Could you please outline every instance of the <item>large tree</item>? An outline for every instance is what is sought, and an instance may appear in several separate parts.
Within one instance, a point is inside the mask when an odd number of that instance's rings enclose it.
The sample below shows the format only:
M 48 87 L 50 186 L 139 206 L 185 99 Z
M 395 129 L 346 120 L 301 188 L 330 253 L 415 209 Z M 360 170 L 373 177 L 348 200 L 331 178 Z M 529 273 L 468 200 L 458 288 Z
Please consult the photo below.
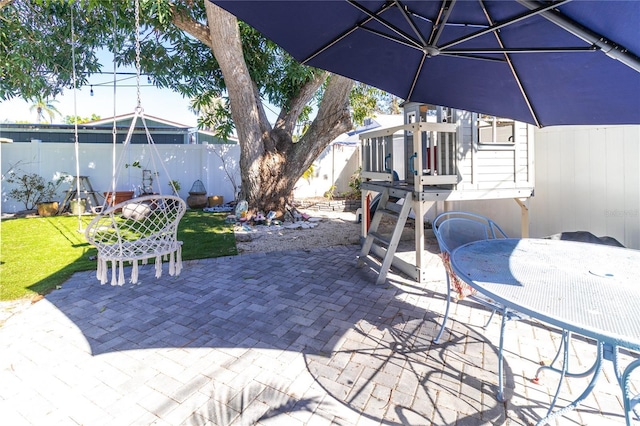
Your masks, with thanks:
M 220 127 L 228 132 L 234 127 L 241 147 L 241 190 L 251 209 L 282 211 L 295 184 L 331 140 L 352 127 L 349 99 L 354 83 L 349 79 L 300 65 L 275 45 L 225 11 L 205 0 L 141 0 L 142 37 L 140 62 L 143 72 L 151 75 L 156 85 L 174 89 L 204 105 L 213 100 L 223 98 L 228 102 L 232 124 Z M 135 63 L 134 39 L 133 2 L 113 2 L 109 0 L 93 0 L 81 3 L 64 1 L 42 0 L 34 5 L 29 0 L 0 0 L 2 18 L 13 22 L 12 31 L 19 30 L 34 36 L 40 29 L 49 35 L 30 50 L 27 43 L 10 42 L 11 36 L 4 29 L 0 29 L 0 62 L 7 63 L 26 53 L 32 67 L 37 65 L 47 71 L 63 68 L 57 79 L 51 79 L 44 94 L 55 94 L 63 87 L 69 87 L 70 66 L 68 61 L 47 57 L 49 49 L 69 51 L 60 38 L 69 27 L 70 8 L 74 9 L 76 27 L 82 54 L 78 62 L 81 77 L 96 70 L 90 52 L 97 46 L 103 46 L 115 52 L 120 65 Z M 29 80 L 14 67 L 14 75 L 4 75 L 0 82 L 0 96 L 7 98 L 17 93 L 33 97 L 37 88 L 23 86 Z M 65 23 L 59 28 L 41 28 L 39 21 L 25 17 L 20 14 L 30 8 L 41 8 L 46 15 Z M 280 108 L 279 116 L 273 126 L 269 121 L 263 105 L 264 100 Z M 315 118 L 305 126 L 306 131 L 299 137 L 294 137 L 297 125 L 311 113 L 310 105 L 314 103 Z M 371 109 L 371 103 L 359 102 L 355 109 L 361 116 Z M 55 48 L 46 43 L 57 43 Z M 70 45 L 68 33 L 65 42 Z
M 95 54 L 103 29 L 92 25 L 94 19 L 74 19 L 74 25 L 78 41 L 72 53 L 70 8 L 68 4 L 61 2 L 44 3 L 36 1 L 28 1 L 0 0 L 0 100 L 6 100 L 18 96 L 30 101 L 53 98 L 65 88 L 73 86 L 72 61 L 76 61 L 78 73 L 76 78 L 78 86 L 86 83 L 86 77 L 92 73 L 99 71 L 99 61 Z M 84 11 L 85 16 L 92 12 Z
M 349 96 L 353 81 L 333 74 L 329 79 L 315 119 L 301 138 L 295 144 L 292 138 L 294 128 L 303 109 L 326 79 L 325 73 L 319 72 L 313 73 L 287 98 L 274 127 L 270 125 L 264 110 L 258 88 L 252 80 L 244 59 L 238 22 L 232 15 L 207 1 L 206 6 L 212 50 L 219 63 L 227 88 L 233 120 L 236 126 L 241 147 L 242 188 L 249 204 L 263 210 L 277 210 L 282 208 L 297 181 L 332 139 L 351 128 L 349 109 Z

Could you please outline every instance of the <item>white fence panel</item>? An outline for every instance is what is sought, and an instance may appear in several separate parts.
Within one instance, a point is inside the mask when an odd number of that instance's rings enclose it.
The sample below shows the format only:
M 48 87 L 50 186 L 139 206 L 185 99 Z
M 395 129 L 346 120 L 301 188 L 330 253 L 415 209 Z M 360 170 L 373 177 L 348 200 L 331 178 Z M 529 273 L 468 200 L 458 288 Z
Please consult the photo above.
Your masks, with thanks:
M 587 231 L 597 236 L 611 236 L 629 248 L 640 249 L 640 126 L 554 126 L 535 130 L 535 196 L 530 199 L 530 237 L 542 237 L 562 232 Z M 491 216 L 512 236 L 520 236 L 520 209 L 513 200 L 486 201 L 453 203 L 449 208 L 470 210 Z
M 333 144 L 326 147 L 314 163 L 314 174 L 307 179 L 303 178 L 299 179 L 293 192 L 295 198 L 321 197 L 333 188 L 334 195 L 351 192 L 351 188 L 349 184 L 353 175 L 358 172 L 359 165 L 358 152 L 358 145 L 353 145 Z
M 137 160 L 142 168 L 130 167 L 121 167 L 117 176 L 116 190 L 128 190 L 140 192 L 142 184 L 142 169 L 148 169 L 159 172 L 153 185 L 163 193 L 171 193 L 168 180 L 178 180 L 181 185 L 180 196 L 186 199 L 193 183 L 197 180 L 202 181 L 209 195 L 220 195 L 227 201 L 235 200 L 235 191 L 239 189 L 240 181 L 239 161 L 240 151 L 239 145 L 199 145 L 155 145 L 163 162 L 155 165 L 151 160 L 150 145 L 131 145 L 126 149 L 124 162 L 131 165 Z M 16 212 L 24 209 L 24 205 L 7 196 L 13 186 L 5 182 L 6 175 L 12 171 L 20 173 L 36 173 L 51 181 L 64 172 L 71 175 L 76 175 L 76 160 L 74 144 L 64 143 L 31 143 L 1 144 L 2 177 L 2 212 Z M 101 193 L 109 190 L 112 185 L 113 165 L 112 145 L 102 144 L 79 144 L 79 156 L 80 176 L 88 176 L 94 190 Z M 63 183 L 59 188 L 59 199 L 63 198 L 68 185 Z M 116 162 L 120 157 L 123 146 L 118 144 L 116 152 Z M 234 181 L 238 188 L 234 188 Z

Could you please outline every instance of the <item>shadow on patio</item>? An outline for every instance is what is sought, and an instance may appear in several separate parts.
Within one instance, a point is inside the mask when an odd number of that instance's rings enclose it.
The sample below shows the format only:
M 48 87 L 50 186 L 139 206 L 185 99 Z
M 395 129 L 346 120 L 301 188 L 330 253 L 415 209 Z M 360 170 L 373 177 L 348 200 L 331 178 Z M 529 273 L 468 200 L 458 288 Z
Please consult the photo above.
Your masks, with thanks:
M 521 361 L 535 365 L 540 361 L 536 355 L 507 347 L 506 388 L 510 401 L 503 404 L 496 401 L 497 339 L 498 326 L 495 322 L 484 332 L 481 326 L 490 314 L 461 302 L 454 305 L 451 328 L 442 345 L 432 344 L 444 307 L 444 271 L 437 257 L 432 264 L 434 280 L 420 285 L 391 273 L 384 286 L 374 286 L 375 272 L 355 268 L 356 246 L 188 261 L 179 277 L 154 278 L 152 266 L 142 269 L 138 286 L 100 286 L 92 272 L 78 273 L 26 313 L 24 322 L 0 329 L 0 336 L 23 335 L 21 342 L 7 351 L 13 371 L 4 370 L 14 396 L 51 384 L 45 400 L 68 408 L 54 411 L 63 419 L 94 424 L 99 417 L 102 423 L 171 424 L 369 424 L 526 424 L 541 415 L 548 398 L 546 386 L 526 393 L 517 387 L 523 382 Z M 519 324 L 514 334 L 532 333 L 530 324 Z M 39 365 L 37 376 L 22 377 L 32 365 Z M 34 423 L 33 414 L 26 408 L 19 413 Z

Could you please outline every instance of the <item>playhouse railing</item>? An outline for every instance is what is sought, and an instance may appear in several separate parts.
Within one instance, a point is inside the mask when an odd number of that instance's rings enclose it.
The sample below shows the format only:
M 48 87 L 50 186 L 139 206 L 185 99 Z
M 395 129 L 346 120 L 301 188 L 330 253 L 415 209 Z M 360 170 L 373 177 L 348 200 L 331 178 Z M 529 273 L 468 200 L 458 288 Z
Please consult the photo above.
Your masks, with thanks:
M 458 141 L 456 124 L 420 122 L 366 132 L 360 135 L 361 143 L 361 153 L 362 175 L 363 179 L 392 182 L 394 178 L 394 171 L 403 170 L 403 174 L 396 177 L 400 180 L 413 184 L 416 191 L 422 191 L 422 186 L 456 185 L 460 180 L 458 169 Z M 400 147 L 393 145 L 394 135 L 400 132 L 404 132 L 404 144 Z M 404 162 L 400 168 L 399 162 Z

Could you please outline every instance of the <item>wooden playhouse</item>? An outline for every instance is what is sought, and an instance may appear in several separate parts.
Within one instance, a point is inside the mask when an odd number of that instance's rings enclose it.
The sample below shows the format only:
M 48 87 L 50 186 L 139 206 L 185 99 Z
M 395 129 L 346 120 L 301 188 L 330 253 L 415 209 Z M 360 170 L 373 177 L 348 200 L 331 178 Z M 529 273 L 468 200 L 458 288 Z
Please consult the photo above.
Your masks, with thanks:
M 425 214 L 435 205 L 436 211 L 445 211 L 447 201 L 462 201 L 512 198 L 522 209 L 522 237 L 528 236 L 528 211 L 526 201 L 534 192 L 533 143 L 533 126 L 524 123 L 448 108 L 415 103 L 404 103 L 404 125 L 367 132 L 360 135 L 360 146 L 362 205 L 362 232 L 363 244 L 359 259 L 360 265 L 367 263 L 379 271 L 377 283 L 383 283 L 391 265 L 418 281 L 425 280 L 424 262 Z M 414 245 L 408 248 L 399 241 L 411 211 L 415 220 Z M 394 218 L 395 224 L 392 234 L 378 232 L 381 221 L 385 216 Z

